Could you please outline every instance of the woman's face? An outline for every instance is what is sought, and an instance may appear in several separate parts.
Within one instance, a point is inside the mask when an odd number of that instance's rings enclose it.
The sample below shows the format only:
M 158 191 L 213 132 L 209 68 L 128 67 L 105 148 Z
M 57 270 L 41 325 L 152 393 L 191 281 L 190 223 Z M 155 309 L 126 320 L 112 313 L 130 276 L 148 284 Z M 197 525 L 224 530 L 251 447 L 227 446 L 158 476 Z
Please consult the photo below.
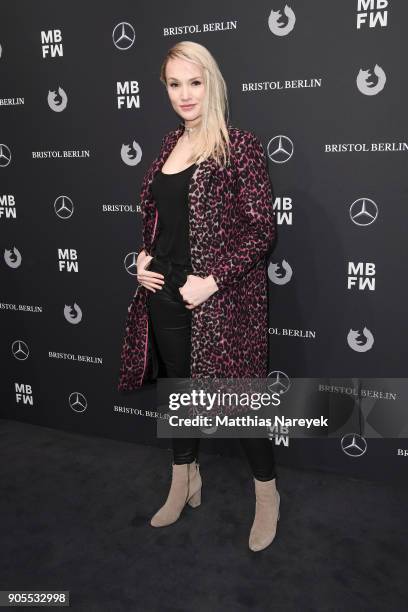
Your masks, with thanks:
M 168 93 L 172 106 L 175 111 L 188 125 L 201 117 L 202 113 L 202 106 L 205 95 L 205 88 L 202 67 L 189 61 L 179 58 L 172 58 L 167 62 L 166 69 L 166 80 Z

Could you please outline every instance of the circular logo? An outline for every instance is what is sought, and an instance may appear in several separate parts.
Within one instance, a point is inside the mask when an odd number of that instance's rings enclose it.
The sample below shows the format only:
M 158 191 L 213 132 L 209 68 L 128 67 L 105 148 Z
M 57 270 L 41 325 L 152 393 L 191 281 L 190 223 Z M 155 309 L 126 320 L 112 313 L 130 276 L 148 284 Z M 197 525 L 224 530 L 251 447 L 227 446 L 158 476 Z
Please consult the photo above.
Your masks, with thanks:
M 51 110 L 55 112 L 60 112 L 66 109 L 67 103 L 67 95 L 65 91 L 60 87 L 58 87 L 58 90 L 49 90 L 48 94 L 47 99 L 48 104 Z
M 343 436 L 341 440 L 341 447 L 344 453 L 349 456 L 353 457 L 357 457 L 361 456 L 366 452 L 367 448 L 367 443 L 364 437 L 356 433 L 351 433 Z
M 56 215 L 60 218 L 64 220 L 69 218 L 73 215 L 74 207 L 72 200 L 67 196 L 62 195 L 57 197 L 54 203 L 54 210 Z
M 21 265 L 22 259 L 22 257 L 20 251 L 15 247 L 11 248 L 13 249 L 5 249 L 4 255 L 4 259 L 7 265 L 12 268 L 17 268 Z
M 371 331 L 365 326 L 360 333 L 359 329 L 356 330 L 350 329 L 347 336 L 347 340 L 348 344 L 354 351 L 359 352 L 365 352 L 369 350 L 373 347 L 374 341 L 374 337 Z
M 293 275 L 293 270 L 289 263 L 284 259 L 280 262 L 275 263 L 271 262 L 269 263 L 267 272 L 270 280 L 275 284 L 280 285 L 284 285 L 288 283 L 291 279 Z
M 278 393 L 282 395 L 288 391 L 290 387 L 290 380 L 288 376 L 284 372 L 280 371 L 273 371 L 268 374 L 268 378 L 270 378 L 272 382 L 268 386 L 268 390 L 274 393 Z
M 141 161 L 142 157 L 142 150 L 139 144 L 134 140 L 131 145 L 127 144 L 122 144 L 121 149 L 121 158 L 124 163 L 129 166 L 136 166 Z
M 292 157 L 294 150 L 294 146 L 292 140 L 288 137 L 284 135 L 279 135 L 272 138 L 269 142 L 267 146 L 267 152 L 270 159 L 275 163 L 286 163 Z
M 14 357 L 19 360 L 24 360 L 28 358 L 29 354 L 29 350 L 28 346 L 24 341 L 20 340 L 15 340 L 12 344 L 11 350 Z
M 78 413 L 82 413 L 86 410 L 87 406 L 87 401 L 85 397 L 82 393 L 78 392 L 72 392 L 69 397 L 69 404 L 71 408 L 71 409 Z
M 358 74 L 356 78 L 356 82 L 358 90 L 365 95 L 375 95 L 382 91 L 385 85 L 386 81 L 386 75 L 384 71 L 380 66 L 376 64 L 373 70 L 366 70 L 360 69 Z M 374 75 L 374 80 L 372 80 L 372 75 Z
M 0 167 L 4 167 L 8 166 L 11 160 L 11 152 L 8 146 L 4 144 L 0 144 Z
M 126 22 L 121 22 L 115 26 L 112 34 L 113 42 L 115 46 L 118 50 L 126 50 L 130 48 L 134 44 L 135 38 L 135 31 L 133 27 L 130 23 Z
M 286 24 L 279 21 L 282 17 L 281 9 L 274 11 L 272 9 L 268 19 L 268 24 L 270 31 L 274 34 L 278 36 L 285 36 L 290 33 L 293 29 L 295 25 L 296 19 L 294 11 L 286 4 L 283 10 L 286 20 Z
M 350 217 L 353 222 L 354 223 L 359 226 L 366 226 L 370 225 L 377 219 L 378 213 L 378 208 L 375 202 L 368 198 L 359 198 L 351 204 L 349 211 Z
M 138 253 L 134 252 L 129 252 L 126 256 L 124 260 L 124 266 L 127 272 L 133 276 L 137 276 L 137 259 Z
M 77 303 L 72 304 L 74 305 L 64 305 L 64 316 L 67 321 L 72 324 L 77 324 L 81 322 L 83 317 L 81 309 Z

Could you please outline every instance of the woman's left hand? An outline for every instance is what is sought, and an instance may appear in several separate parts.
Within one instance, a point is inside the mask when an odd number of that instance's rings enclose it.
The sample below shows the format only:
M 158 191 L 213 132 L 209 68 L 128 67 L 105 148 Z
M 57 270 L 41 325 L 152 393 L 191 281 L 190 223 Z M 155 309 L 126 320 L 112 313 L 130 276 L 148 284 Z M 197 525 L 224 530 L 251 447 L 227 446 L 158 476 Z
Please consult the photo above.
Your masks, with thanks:
M 185 303 L 185 307 L 190 310 L 198 306 L 209 298 L 214 293 L 219 289 L 212 275 L 210 275 L 205 278 L 189 274 L 186 282 L 183 286 L 179 288 L 180 293 Z

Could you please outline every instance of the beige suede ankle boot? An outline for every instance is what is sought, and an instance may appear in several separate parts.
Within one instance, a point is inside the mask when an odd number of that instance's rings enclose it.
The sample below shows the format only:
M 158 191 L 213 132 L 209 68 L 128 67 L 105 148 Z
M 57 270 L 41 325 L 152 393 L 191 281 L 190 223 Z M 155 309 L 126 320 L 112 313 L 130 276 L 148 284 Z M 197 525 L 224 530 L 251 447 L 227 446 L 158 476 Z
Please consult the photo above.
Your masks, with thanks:
M 172 462 L 172 480 L 168 496 L 166 502 L 156 513 L 151 519 L 150 524 L 154 527 L 160 527 L 169 525 L 177 521 L 184 507 L 187 503 L 194 508 L 201 504 L 201 492 L 202 482 L 198 462 L 195 461 L 189 464 L 181 464 L 177 465 Z
M 253 551 L 258 551 L 262 550 L 271 544 L 276 534 L 277 523 L 279 516 L 280 497 L 276 487 L 276 479 L 265 481 L 260 481 L 254 478 L 256 501 L 255 518 L 251 530 L 249 538 L 249 548 Z

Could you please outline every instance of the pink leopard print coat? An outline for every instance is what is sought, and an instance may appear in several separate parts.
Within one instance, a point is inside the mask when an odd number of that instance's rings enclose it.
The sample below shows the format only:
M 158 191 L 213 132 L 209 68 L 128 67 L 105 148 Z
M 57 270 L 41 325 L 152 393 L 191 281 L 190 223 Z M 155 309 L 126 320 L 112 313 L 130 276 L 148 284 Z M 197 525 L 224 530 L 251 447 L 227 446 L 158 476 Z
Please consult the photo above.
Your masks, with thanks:
M 189 231 L 192 269 L 194 274 L 203 277 L 212 274 L 219 289 L 199 306 L 191 310 L 191 378 L 266 378 L 268 365 L 268 305 L 266 259 L 275 240 L 276 226 L 273 208 L 273 194 L 263 145 L 251 132 L 228 126 L 231 150 L 231 163 L 220 169 L 212 157 L 199 164 L 192 177 L 189 188 Z M 122 348 L 118 391 L 134 391 L 148 381 L 153 382 L 157 376 L 157 355 L 153 345 L 147 306 L 147 289 L 139 284 L 128 310 Z M 164 137 L 158 157 L 152 163 L 143 180 L 140 196 L 143 226 L 143 247 L 149 255 L 156 237 L 158 213 L 151 191 L 151 184 L 155 175 L 162 167 L 185 128 L 181 123 Z

